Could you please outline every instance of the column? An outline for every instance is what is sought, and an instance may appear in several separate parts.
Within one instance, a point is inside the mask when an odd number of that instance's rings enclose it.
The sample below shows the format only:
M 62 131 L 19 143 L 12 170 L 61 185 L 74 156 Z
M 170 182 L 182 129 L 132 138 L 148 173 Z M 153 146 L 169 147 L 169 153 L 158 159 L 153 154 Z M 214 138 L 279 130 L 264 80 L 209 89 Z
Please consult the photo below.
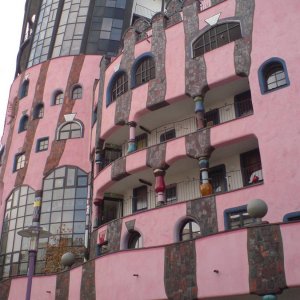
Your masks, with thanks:
M 98 174 L 101 170 L 103 167 L 103 150 L 99 149 L 101 148 L 96 148 L 95 151 L 95 158 L 96 170 L 96 174 Z
M 93 227 L 94 229 L 98 228 L 101 224 L 102 220 L 102 209 L 101 205 L 103 200 L 98 198 L 95 198 L 93 204 L 94 202 L 94 218 Z
M 199 130 L 205 127 L 205 115 L 204 102 L 203 97 L 199 96 L 196 96 L 195 98 L 194 96 L 195 110 L 197 125 L 197 129 Z
M 127 123 L 129 126 L 129 135 L 128 148 L 127 153 L 130 153 L 136 151 L 137 147 L 136 146 L 136 122 L 132 121 Z
M 209 162 L 208 157 L 201 157 L 199 158 L 200 176 L 200 192 L 201 196 L 207 196 L 212 194 L 213 193 L 212 189 L 212 185 L 209 182 L 208 174 Z
M 154 170 L 155 182 L 155 186 L 156 198 L 157 198 L 156 202 L 157 206 L 162 205 L 165 203 L 165 191 L 166 187 L 164 179 L 165 173 L 165 171 L 161 169 L 156 169 Z

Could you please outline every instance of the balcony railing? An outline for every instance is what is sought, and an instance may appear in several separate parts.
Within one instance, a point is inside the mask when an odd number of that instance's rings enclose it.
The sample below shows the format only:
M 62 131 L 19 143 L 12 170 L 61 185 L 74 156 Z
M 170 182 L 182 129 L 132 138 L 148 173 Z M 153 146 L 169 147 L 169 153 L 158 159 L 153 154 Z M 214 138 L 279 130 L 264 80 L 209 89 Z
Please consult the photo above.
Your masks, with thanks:
M 174 138 L 178 138 L 197 131 L 196 118 L 194 117 L 190 117 L 176 122 L 166 124 L 155 129 L 151 131 L 151 133 L 145 136 L 145 141 L 141 143 L 137 150 L 143 149 L 143 148 L 159 144 L 166 141 Z M 208 127 L 210 127 L 230 121 L 239 118 L 249 115 L 253 114 L 253 110 L 251 98 L 245 100 L 215 108 L 207 111 L 205 115 L 206 122 Z M 109 164 L 120 157 L 127 155 L 127 143 L 124 143 L 119 149 L 115 148 L 115 149 L 108 150 L 105 158 L 103 162 L 103 168 Z M 110 151 L 112 153 L 107 153 Z
M 251 99 L 245 99 L 247 100 L 240 101 L 235 103 L 229 104 L 207 111 L 205 115 L 207 124 L 208 126 L 212 126 L 216 125 L 236 119 L 242 117 L 253 114 L 253 110 L 252 103 Z
M 218 176 L 214 176 L 210 179 L 213 189 L 213 193 L 217 194 L 236 190 L 244 187 L 263 182 L 263 176 L 260 164 L 256 164 L 249 167 L 239 170 L 224 173 L 223 175 Z M 201 197 L 199 186 L 200 186 L 200 179 L 191 179 L 189 180 L 185 180 L 172 185 L 172 187 L 176 186 L 176 193 L 166 198 L 166 204 L 170 204 L 176 202 L 181 202 L 196 199 Z M 156 195 L 155 191 L 148 188 L 148 192 L 142 197 L 129 196 L 124 199 L 123 214 L 124 216 L 147 209 L 151 209 L 157 207 Z
M 149 19 L 153 18 L 152 17 L 156 12 L 148 8 L 137 3 L 136 3 L 134 11 L 134 14 L 145 17 L 145 18 Z

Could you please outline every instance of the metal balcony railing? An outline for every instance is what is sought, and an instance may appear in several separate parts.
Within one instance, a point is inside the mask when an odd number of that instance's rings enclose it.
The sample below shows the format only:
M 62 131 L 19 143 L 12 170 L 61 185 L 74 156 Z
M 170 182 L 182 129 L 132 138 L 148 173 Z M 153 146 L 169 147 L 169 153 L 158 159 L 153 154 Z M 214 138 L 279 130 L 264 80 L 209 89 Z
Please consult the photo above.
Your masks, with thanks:
M 255 164 L 243 169 L 224 173 L 223 175 L 213 176 L 210 179 L 213 189 L 213 193 L 217 194 L 235 190 L 258 183 L 263 182 L 263 176 L 261 166 L 260 164 Z M 172 196 L 166 198 L 166 204 L 170 204 L 176 202 L 181 202 L 196 199 L 201 197 L 200 190 L 200 179 L 190 179 L 172 184 L 172 187 L 176 186 L 176 194 L 172 194 Z M 152 187 L 151 187 L 145 195 L 141 197 L 129 196 L 124 199 L 123 214 L 124 216 L 144 210 L 155 208 L 157 205 L 156 194 Z
M 159 144 L 165 142 L 174 138 L 178 138 L 197 131 L 196 118 L 194 117 L 190 117 L 176 122 L 169 123 L 152 130 L 148 135 L 144 135 L 143 139 L 146 139 L 141 143 L 137 143 L 141 145 L 137 150 L 143 149 L 143 148 Z M 207 111 L 205 115 L 206 122 L 208 127 L 210 127 L 230 121 L 239 118 L 249 115 L 253 114 L 253 110 L 251 98 L 245 100 L 215 108 Z M 103 168 L 109 164 L 120 157 L 127 155 L 127 143 L 124 143 L 120 149 L 115 149 L 107 150 L 105 158 L 103 162 Z

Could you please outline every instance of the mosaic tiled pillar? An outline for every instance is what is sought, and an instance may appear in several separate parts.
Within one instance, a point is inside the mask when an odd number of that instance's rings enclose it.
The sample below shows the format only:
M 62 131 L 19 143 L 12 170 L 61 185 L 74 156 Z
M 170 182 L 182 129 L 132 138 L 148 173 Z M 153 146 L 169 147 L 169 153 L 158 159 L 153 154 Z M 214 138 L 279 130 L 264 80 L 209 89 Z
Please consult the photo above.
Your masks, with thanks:
M 128 148 L 127 153 L 130 153 L 136 151 L 137 147 L 136 146 L 136 129 L 137 123 L 133 121 L 132 122 L 128 122 L 129 130 L 129 135 Z
M 165 171 L 161 169 L 156 169 L 154 170 L 155 182 L 156 202 L 157 206 L 159 206 L 165 203 L 165 193 L 166 187 L 164 179 L 165 173 Z
M 208 172 L 209 164 L 209 160 L 207 156 L 203 157 L 201 157 L 199 158 L 200 176 L 200 194 L 203 196 L 207 196 L 212 194 L 213 193 L 212 189 L 212 185 L 209 183 Z
M 194 97 L 195 109 L 196 119 L 197 125 L 197 129 L 199 130 L 205 127 L 205 115 L 204 102 L 203 97 L 199 96 L 195 96 L 197 97 Z

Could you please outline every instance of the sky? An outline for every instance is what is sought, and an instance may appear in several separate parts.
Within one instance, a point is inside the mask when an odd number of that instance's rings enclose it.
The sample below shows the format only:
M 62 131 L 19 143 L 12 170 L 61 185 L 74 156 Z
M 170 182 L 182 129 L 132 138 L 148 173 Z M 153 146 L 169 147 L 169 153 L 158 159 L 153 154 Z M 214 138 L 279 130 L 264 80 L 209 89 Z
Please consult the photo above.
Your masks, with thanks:
M 2 135 L 4 124 L 5 116 L 9 93 L 10 87 L 14 79 L 16 64 L 16 59 L 19 47 L 20 40 L 23 20 L 24 10 L 26 0 L 14 0 L 10 1 L 5 1 L 1 4 L 0 17 L 0 34 L 1 38 L 0 57 L 0 138 Z

